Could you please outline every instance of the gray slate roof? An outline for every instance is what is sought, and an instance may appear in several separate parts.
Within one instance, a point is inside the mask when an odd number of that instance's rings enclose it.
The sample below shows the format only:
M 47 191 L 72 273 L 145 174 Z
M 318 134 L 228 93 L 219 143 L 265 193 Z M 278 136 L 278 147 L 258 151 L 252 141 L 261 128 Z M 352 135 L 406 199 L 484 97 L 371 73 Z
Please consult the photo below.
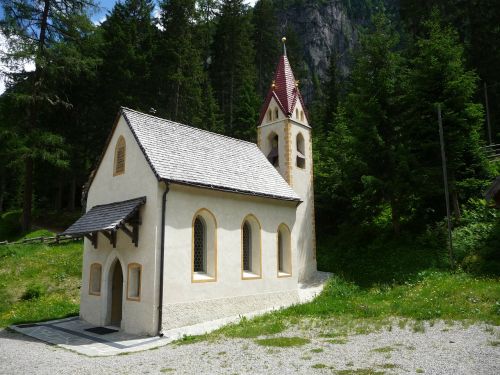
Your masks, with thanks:
M 277 171 L 269 162 L 266 157 L 255 144 L 166 120 L 126 108 L 122 108 L 122 113 L 158 179 L 171 182 L 246 194 L 288 200 L 301 201 L 298 196 Z
M 65 231 L 60 235 L 79 235 L 106 230 L 116 230 L 123 226 L 128 219 L 146 202 L 146 196 L 129 200 L 94 206 Z

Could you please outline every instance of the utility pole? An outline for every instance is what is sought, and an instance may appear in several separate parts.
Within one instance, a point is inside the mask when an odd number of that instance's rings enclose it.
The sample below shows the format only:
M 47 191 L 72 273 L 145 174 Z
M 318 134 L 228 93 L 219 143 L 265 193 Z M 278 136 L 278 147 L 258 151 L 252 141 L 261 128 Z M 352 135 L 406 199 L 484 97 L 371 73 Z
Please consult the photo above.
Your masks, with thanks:
M 484 83 L 484 89 L 485 101 L 486 115 L 487 125 L 488 135 L 489 145 L 493 145 L 492 138 L 491 128 L 490 119 L 489 105 L 488 94 L 487 84 L 485 81 Z
M 451 218 L 450 209 L 449 194 L 448 183 L 447 170 L 445 150 L 443 130 L 442 122 L 441 109 L 441 104 L 438 104 L 438 120 L 440 140 L 443 175 L 444 182 L 445 196 L 446 207 L 447 215 L 447 223 L 449 242 L 449 257 L 452 270 L 454 267 L 453 250 L 452 235 Z

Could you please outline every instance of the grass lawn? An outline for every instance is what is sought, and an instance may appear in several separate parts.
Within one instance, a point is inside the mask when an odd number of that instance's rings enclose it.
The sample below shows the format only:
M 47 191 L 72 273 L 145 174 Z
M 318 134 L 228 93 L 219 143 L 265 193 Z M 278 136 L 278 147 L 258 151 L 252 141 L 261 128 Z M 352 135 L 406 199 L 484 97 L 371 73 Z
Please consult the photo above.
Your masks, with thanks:
M 239 323 L 226 326 L 210 335 L 204 337 L 208 339 L 222 335 L 229 337 L 253 338 L 280 333 L 292 325 L 303 325 L 306 321 L 309 326 L 321 329 L 323 337 L 330 337 L 341 342 L 345 341 L 344 336 L 355 333 L 365 333 L 377 328 L 390 327 L 394 322 L 394 318 L 398 318 L 398 325 L 410 323 L 415 332 L 423 329 L 423 321 L 443 320 L 448 321 L 461 321 L 469 323 L 484 322 L 495 325 L 500 325 L 500 280 L 493 278 L 485 278 L 475 277 L 462 272 L 454 273 L 443 271 L 423 271 L 412 280 L 400 285 L 384 286 L 375 286 L 364 288 L 338 277 L 332 278 L 321 295 L 312 302 L 295 306 L 276 312 L 271 313 L 249 320 L 244 319 Z M 194 338 L 186 338 L 185 341 L 197 342 Z
M 81 279 L 82 249 L 82 242 L 72 242 L 59 245 L 33 244 L 16 244 L 0 246 L 0 328 L 16 323 L 32 322 L 60 318 L 77 314 L 79 310 L 79 295 Z M 35 237 L 42 235 L 50 235 L 50 233 L 37 231 L 28 236 Z

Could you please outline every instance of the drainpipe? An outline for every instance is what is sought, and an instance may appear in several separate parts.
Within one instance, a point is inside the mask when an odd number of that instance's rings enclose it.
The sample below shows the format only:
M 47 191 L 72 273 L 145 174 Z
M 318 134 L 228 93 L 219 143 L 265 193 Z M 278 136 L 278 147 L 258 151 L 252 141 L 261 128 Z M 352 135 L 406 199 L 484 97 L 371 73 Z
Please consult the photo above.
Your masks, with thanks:
M 165 182 L 165 190 L 162 197 L 162 202 L 161 225 L 161 232 L 160 265 L 160 272 L 159 295 L 158 320 L 158 336 L 163 337 L 162 326 L 163 300 L 164 288 L 163 286 L 164 282 L 164 272 L 165 234 L 165 222 L 167 193 L 169 192 L 169 188 L 168 183 Z

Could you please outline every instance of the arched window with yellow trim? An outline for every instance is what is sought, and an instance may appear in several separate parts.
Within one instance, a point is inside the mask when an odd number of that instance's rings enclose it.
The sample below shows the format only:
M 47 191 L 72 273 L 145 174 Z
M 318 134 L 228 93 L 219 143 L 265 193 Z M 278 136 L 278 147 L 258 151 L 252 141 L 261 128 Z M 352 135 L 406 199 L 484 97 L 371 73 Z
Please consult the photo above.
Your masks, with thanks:
M 217 225 L 215 217 L 209 210 L 204 208 L 197 211 L 193 217 L 192 230 L 192 282 L 216 281 L 217 271 Z
M 114 162 L 114 171 L 113 175 L 115 176 L 120 175 L 125 173 L 126 150 L 126 144 L 125 140 L 123 136 L 120 136 L 117 142 L 115 147 Z
M 279 112 L 278 108 L 275 108 L 275 119 L 276 121 L 279 117 Z
M 284 277 L 292 275 L 291 237 L 290 230 L 286 224 L 282 224 L 278 227 L 277 236 L 277 255 L 278 273 L 278 277 Z
M 241 227 L 241 257 L 242 279 L 249 279 L 260 278 L 262 269 L 261 246 L 261 227 L 259 222 L 254 215 L 248 215 L 244 220 Z

